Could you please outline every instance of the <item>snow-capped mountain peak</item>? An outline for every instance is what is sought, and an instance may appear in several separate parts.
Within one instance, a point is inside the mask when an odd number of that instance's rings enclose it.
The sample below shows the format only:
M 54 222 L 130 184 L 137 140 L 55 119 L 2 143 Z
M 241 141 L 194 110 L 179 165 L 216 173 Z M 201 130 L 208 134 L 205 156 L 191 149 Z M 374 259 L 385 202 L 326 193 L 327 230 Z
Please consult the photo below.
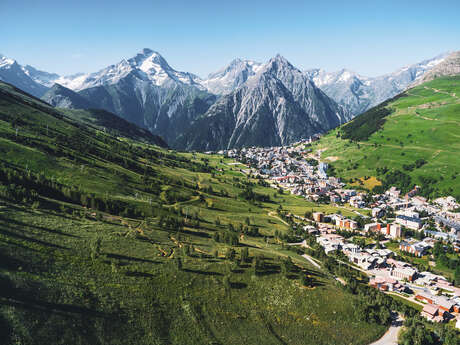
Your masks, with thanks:
M 297 70 L 286 58 L 279 54 L 278 53 L 275 57 L 271 58 L 263 68 L 265 71 L 271 70 L 289 69 L 293 69 Z
M 206 80 L 202 80 L 201 83 L 209 92 L 216 94 L 228 94 L 246 82 L 250 78 L 256 74 L 264 65 L 258 62 L 236 58 L 227 65 L 216 72 L 210 74 Z
M 59 78 L 55 82 L 76 91 L 103 85 L 112 85 L 117 83 L 122 79 L 132 74 L 136 78 L 141 81 L 148 81 L 157 86 L 161 86 L 168 82 L 192 85 L 202 88 L 197 81 L 200 79 L 196 76 L 186 72 L 180 72 L 173 69 L 159 53 L 145 47 L 143 50 L 131 58 L 122 60 L 118 63 L 107 67 L 97 72 L 88 74 L 63 77 Z
M 15 63 L 17 62 L 15 60 L 2 55 L 1 53 L 0 56 L 0 68 L 7 68 Z
M 338 74 L 338 78 L 337 81 L 340 82 L 346 82 L 357 76 L 357 74 L 351 71 L 346 69 L 342 69 Z
M 37 97 L 41 97 L 46 91 L 47 87 L 37 82 L 24 71 L 24 67 L 17 63 L 17 61 L 2 55 L 0 55 L 0 80 L 7 82 Z

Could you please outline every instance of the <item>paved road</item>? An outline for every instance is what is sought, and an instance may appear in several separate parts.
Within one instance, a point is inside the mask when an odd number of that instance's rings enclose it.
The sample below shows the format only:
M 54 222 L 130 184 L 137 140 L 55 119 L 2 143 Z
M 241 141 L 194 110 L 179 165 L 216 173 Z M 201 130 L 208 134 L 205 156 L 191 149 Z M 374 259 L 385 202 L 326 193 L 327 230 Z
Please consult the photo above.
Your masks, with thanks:
M 384 336 L 375 342 L 374 342 L 369 345 L 397 345 L 398 343 L 398 335 L 400 330 L 401 330 L 403 324 L 403 320 L 399 314 L 397 319 L 393 321 L 389 329 L 388 330 L 384 335 Z

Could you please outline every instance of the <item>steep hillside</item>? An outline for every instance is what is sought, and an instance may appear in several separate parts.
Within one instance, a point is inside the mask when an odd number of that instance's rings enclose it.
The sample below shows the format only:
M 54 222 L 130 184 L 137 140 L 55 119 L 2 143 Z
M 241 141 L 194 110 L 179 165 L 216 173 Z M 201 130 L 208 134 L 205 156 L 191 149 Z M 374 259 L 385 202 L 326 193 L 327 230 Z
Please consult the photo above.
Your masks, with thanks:
M 73 109 L 82 109 L 95 108 L 95 105 L 82 96 L 75 92 L 58 84 L 55 84 L 40 98 L 51 105 L 55 107 Z
M 216 97 L 193 86 L 178 84 L 174 82 L 168 87 L 152 85 L 150 82 L 142 81 L 134 74 L 130 74 L 116 84 L 99 86 L 83 90 L 78 93 L 99 108 L 112 112 L 141 127 L 147 128 L 154 134 L 162 136 L 174 148 L 176 138 L 190 127 L 191 122 L 206 112 Z
M 377 301 L 365 301 L 351 288 L 341 286 L 324 266 L 318 271 L 285 242 L 295 238 L 295 231 L 284 218 L 282 209 L 303 211 L 319 207 L 294 196 L 276 193 L 262 182 L 243 175 L 231 161 L 218 156 L 179 154 L 125 138 L 118 138 L 65 117 L 57 110 L 8 86 L 0 88 L 0 338 L 3 344 L 277 344 L 368 344 L 384 332 L 389 319 L 388 306 L 384 308 Z M 343 266 L 339 272 L 348 272 Z
M 124 137 L 162 147 L 167 147 L 165 141 L 160 137 L 152 134 L 148 131 L 133 124 L 115 115 L 104 110 L 96 109 L 77 110 L 63 109 L 57 109 L 40 99 L 34 97 L 17 88 L 12 85 L 6 83 L 0 82 L 0 95 L 11 101 L 24 106 L 30 106 L 41 111 L 44 111 L 61 117 L 65 115 L 68 116 L 68 120 L 74 120 L 76 124 L 81 123 L 114 135 Z M 18 114 L 16 121 L 21 124 L 21 120 Z M 20 131 L 21 127 L 16 128 Z
M 134 140 L 166 148 L 168 147 L 167 143 L 159 136 L 153 134 L 147 130 L 139 127 L 131 123 L 116 115 L 101 109 L 88 109 L 84 110 L 78 109 L 59 109 L 60 112 L 75 120 L 115 136 L 128 138 Z
M 381 181 L 388 184 L 394 183 L 407 191 L 416 184 L 422 187 L 422 192 L 425 196 L 434 197 L 440 194 L 452 194 L 460 198 L 460 157 L 458 153 L 460 149 L 460 76 L 439 78 L 413 88 L 357 117 L 352 121 L 329 133 L 313 146 L 314 151 L 321 150 L 321 158 L 332 163 L 337 175 L 348 179 L 369 176 L 375 176 Z

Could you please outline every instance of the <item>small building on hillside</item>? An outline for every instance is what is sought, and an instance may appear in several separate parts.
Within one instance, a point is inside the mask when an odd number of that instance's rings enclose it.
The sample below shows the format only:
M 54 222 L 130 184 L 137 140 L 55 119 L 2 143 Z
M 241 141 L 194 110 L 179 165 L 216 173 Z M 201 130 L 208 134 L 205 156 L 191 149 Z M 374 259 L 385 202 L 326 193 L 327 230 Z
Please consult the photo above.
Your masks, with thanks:
M 446 297 L 444 296 L 435 296 L 434 299 L 434 304 L 438 305 L 441 310 L 448 312 L 452 312 L 454 309 L 454 307 L 455 303 Z
M 430 321 L 435 322 L 442 322 L 445 320 L 445 316 L 446 312 L 442 310 L 437 306 L 430 304 L 426 304 L 423 308 L 421 315 Z
M 429 304 L 433 304 L 434 300 L 434 296 L 427 292 L 420 292 L 416 294 L 415 299 L 421 301 L 422 301 Z
M 356 221 L 349 219 L 336 218 L 336 222 L 335 222 L 337 227 L 342 230 L 350 230 L 352 231 L 358 229 L 358 224 Z
M 400 189 L 399 191 L 396 187 L 392 187 L 387 191 L 385 193 L 386 195 L 392 198 L 396 198 L 395 199 L 399 198 L 400 194 Z
M 402 285 L 396 280 L 388 277 L 378 276 L 374 278 L 370 278 L 369 285 L 382 291 L 399 291 L 402 287 Z
M 313 212 L 313 217 L 314 221 L 319 222 L 323 222 L 324 220 L 324 214 L 321 212 L 315 212 L 314 214 Z
M 368 223 L 370 224 L 365 224 L 364 229 L 365 232 L 380 232 L 382 227 L 380 223 Z
M 413 244 L 409 243 L 405 241 L 401 241 L 399 247 L 400 250 L 405 252 L 410 253 L 418 257 L 422 257 L 427 252 L 430 247 L 430 245 L 426 243 L 422 242 L 413 243 Z
M 360 252 L 361 250 L 361 249 L 358 245 L 351 243 L 344 243 L 342 247 L 342 251 L 344 251 L 346 255 L 349 254 L 356 254 Z

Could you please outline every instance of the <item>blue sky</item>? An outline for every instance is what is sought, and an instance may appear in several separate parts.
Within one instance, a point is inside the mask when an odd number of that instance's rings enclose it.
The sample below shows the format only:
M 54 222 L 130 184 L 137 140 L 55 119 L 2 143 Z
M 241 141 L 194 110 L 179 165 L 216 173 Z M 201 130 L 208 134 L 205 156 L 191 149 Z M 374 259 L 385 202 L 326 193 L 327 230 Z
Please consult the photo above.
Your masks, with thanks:
M 0 0 L 0 53 L 43 70 L 65 74 L 94 71 L 133 55 L 145 47 L 159 51 L 174 68 L 204 76 L 222 67 L 237 56 L 262 62 L 279 53 L 301 69 L 320 67 L 331 71 L 346 67 L 364 75 L 374 76 L 389 72 L 405 65 L 417 62 L 449 50 L 460 50 L 460 1 L 388 1 L 373 0 L 361 1 L 295 1 L 221 0 L 155 1 L 44 0 L 38 1 Z

